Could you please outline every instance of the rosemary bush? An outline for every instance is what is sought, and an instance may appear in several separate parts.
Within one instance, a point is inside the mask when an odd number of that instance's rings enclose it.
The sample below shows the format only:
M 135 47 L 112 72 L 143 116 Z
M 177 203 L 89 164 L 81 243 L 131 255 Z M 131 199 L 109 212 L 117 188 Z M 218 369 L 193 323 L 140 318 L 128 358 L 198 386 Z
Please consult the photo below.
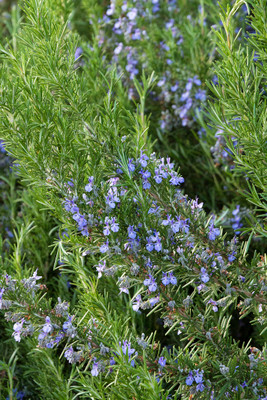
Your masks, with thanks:
M 8 352 L 1 364 L 3 371 L 3 398 L 54 399 L 216 399 L 266 399 L 266 263 L 266 254 L 250 251 L 250 245 L 255 233 L 264 236 L 264 216 L 255 214 L 258 222 L 247 241 L 223 232 L 216 215 L 207 213 L 202 202 L 185 194 L 183 188 L 184 179 L 172 160 L 154 152 L 147 105 L 159 82 L 152 70 L 143 71 L 131 84 L 136 97 L 134 104 L 130 102 L 124 81 L 113 67 L 108 69 L 101 49 L 84 51 L 81 59 L 76 58 L 80 35 L 71 27 L 77 25 L 77 14 L 69 1 L 43 0 L 26 0 L 22 6 L 23 25 L 1 45 L 1 120 L 0 129 L 5 148 L 15 161 L 17 174 L 22 181 L 22 208 L 27 210 L 19 218 L 14 239 L 3 253 L 0 286 L 0 305 Z M 244 106 L 244 96 L 237 83 L 244 84 L 235 70 L 242 60 L 242 70 L 249 82 L 246 90 L 258 113 L 259 129 L 254 132 L 263 140 L 261 150 L 264 154 L 264 71 L 264 2 L 254 5 L 251 24 L 258 34 L 249 36 L 248 44 L 232 47 L 234 28 L 231 24 L 232 17 L 243 2 L 239 1 L 222 16 L 224 29 L 217 33 L 221 57 L 215 66 L 219 84 L 208 86 L 219 97 L 210 102 L 208 116 L 215 128 L 222 130 L 238 171 L 248 174 L 249 191 L 245 193 L 245 202 L 250 201 L 259 208 L 259 214 L 264 208 L 265 192 L 264 157 L 257 157 L 259 150 L 249 132 L 253 123 Z M 232 219 L 235 229 L 241 229 L 237 208 Z M 251 46 L 259 52 L 258 64 L 254 67 Z M 238 336 L 243 325 L 249 334 Z
M 76 53 L 77 57 L 82 57 L 83 51 L 95 52 L 97 47 L 101 49 L 106 67 L 116 66 L 118 74 L 122 74 L 123 84 L 131 102 L 139 101 L 133 79 L 140 79 L 143 69 L 148 74 L 155 72 L 158 78 L 157 83 L 149 93 L 146 103 L 146 112 L 151 114 L 150 135 L 158 141 L 156 148 L 161 154 L 170 156 L 181 165 L 182 172 L 187 178 L 185 186 L 191 196 L 195 196 L 195 185 L 199 187 L 200 194 L 206 208 L 219 210 L 222 204 L 234 202 L 233 198 L 237 198 L 235 189 L 242 183 L 242 179 L 233 176 L 233 172 L 229 173 L 233 166 L 232 159 L 223 148 L 222 138 L 216 139 L 216 131 L 210 127 L 202 111 L 205 106 L 209 92 L 206 85 L 206 80 L 217 79 L 211 67 L 218 54 L 216 48 L 216 38 L 211 29 L 219 30 L 220 22 L 217 3 L 213 1 L 175 2 L 136 1 L 120 2 L 110 1 L 109 7 L 105 2 L 83 2 L 83 9 L 91 23 L 86 25 L 91 41 L 81 42 Z M 244 38 L 247 27 L 245 16 L 247 9 L 243 6 L 235 15 L 235 29 L 243 27 L 240 41 Z M 213 189 L 209 191 L 204 191 L 208 184 Z M 221 190 L 224 185 L 228 190 Z M 87 37 L 82 30 L 83 37 Z

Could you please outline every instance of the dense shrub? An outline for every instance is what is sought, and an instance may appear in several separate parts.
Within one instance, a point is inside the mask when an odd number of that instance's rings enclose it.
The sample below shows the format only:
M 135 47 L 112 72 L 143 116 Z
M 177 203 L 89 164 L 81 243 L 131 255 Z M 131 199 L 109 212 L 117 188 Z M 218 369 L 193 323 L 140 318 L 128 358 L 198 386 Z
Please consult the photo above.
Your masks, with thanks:
M 266 12 L 264 2 L 253 3 L 251 26 L 255 29 L 246 42 L 237 43 L 235 28 L 237 12 L 244 1 L 238 1 L 221 15 L 223 26 L 216 34 L 220 57 L 214 64 L 218 82 L 207 84 L 213 95 L 206 112 L 199 110 L 197 116 L 190 110 L 185 124 L 180 116 L 172 127 L 160 126 L 170 147 L 176 138 L 179 143 L 186 131 L 191 136 L 200 124 L 215 132 L 220 130 L 220 147 L 229 155 L 228 167 L 219 173 L 230 185 L 248 184 L 248 189 L 240 194 L 245 208 L 251 203 L 257 208 L 249 211 L 250 221 L 241 221 L 239 205 L 233 204 L 229 215 L 229 199 L 225 198 L 226 212 L 217 217 L 210 203 L 206 210 L 201 200 L 183 193 L 184 180 L 174 162 L 155 153 L 153 137 L 166 109 L 172 114 L 174 109 L 164 98 L 158 109 L 155 95 L 160 97 L 173 63 L 156 65 L 149 39 L 128 51 L 131 61 L 135 51 L 152 56 L 136 75 L 120 56 L 127 43 L 127 37 L 117 44 L 112 35 L 104 51 L 94 41 L 100 37 L 96 24 L 90 31 L 92 48 L 79 50 L 78 15 L 69 2 L 27 0 L 22 7 L 23 24 L 1 46 L 1 135 L 6 149 L 16 162 L 16 174 L 22 180 L 16 193 L 23 193 L 18 214 L 14 213 L 15 235 L 1 256 L 3 273 L 0 283 L 0 305 L 7 346 L 1 364 L 4 372 L 2 394 L 10 398 L 71 399 L 175 399 L 266 398 L 266 254 L 250 250 L 252 242 L 266 236 L 266 183 L 265 80 L 266 73 L 264 48 Z M 194 7 L 195 20 L 187 19 L 187 4 L 166 30 L 160 30 L 162 17 L 155 17 L 158 1 L 119 4 L 116 8 L 109 7 L 99 26 L 108 32 L 123 7 L 122 22 L 132 22 L 141 9 L 148 9 L 153 22 L 148 35 L 165 35 L 170 43 L 182 36 L 189 47 L 191 29 L 198 24 L 203 30 L 203 38 L 196 33 L 199 51 L 203 50 L 201 43 L 206 43 L 215 12 L 208 15 L 211 20 L 204 24 L 204 2 L 201 9 Z M 182 94 L 198 88 L 213 75 L 208 64 L 193 67 L 175 45 L 169 60 L 176 60 L 182 79 L 170 74 L 168 85 L 184 85 L 177 99 L 179 109 Z M 198 151 L 203 160 L 212 160 L 206 151 L 211 144 L 200 141 Z M 133 26 L 125 23 L 122 29 L 131 29 L 130 35 L 139 35 L 141 19 Z M 227 220 L 238 235 L 223 232 L 220 222 Z M 122 47 L 115 60 L 110 52 L 113 44 Z M 90 2 L 97 19 L 103 10 Z M 204 197 L 201 184 L 196 187 L 195 196 Z M 169 1 L 169 9 L 164 9 L 169 20 L 174 3 Z M 118 66 L 129 73 L 118 78 Z M 244 222 L 248 241 L 241 234 Z M 235 165 L 233 176 L 229 171 L 229 163 Z M 261 240 L 259 247 L 264 251 L 266 244 Z M 258 52 L 256 61 L 252 49 Z M 239 334 L 244 326 L 247 333 Z M 33 232 L 31 222 L 37 226 Z

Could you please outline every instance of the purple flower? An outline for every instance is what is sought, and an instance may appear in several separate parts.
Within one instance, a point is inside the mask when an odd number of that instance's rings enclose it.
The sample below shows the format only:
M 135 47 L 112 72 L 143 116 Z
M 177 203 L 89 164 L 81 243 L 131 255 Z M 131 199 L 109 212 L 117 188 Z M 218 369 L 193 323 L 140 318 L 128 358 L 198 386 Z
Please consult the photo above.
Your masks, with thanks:
M 151 185 L 149 181 L 147 180 L 143 180 L 143 188 L 146 189 L 150 189 L 151 187 Z
M 99 374 L 98 362 L 94 362 L 91 372 L 91 375 L 94 376 L 98 376 Z
M 203 266 L 201 269 L 201 281 L 205 283 L 207 283 L 210 279 L 208 274 L 205 268 Z
M 166 359 L 164 357 L 160 357 L 158 361 L 158 364 L 162 367 L 164 367 L 166 364 Z
M 117 46 L 114 51 L 114 54 L 119 55 L 123 48 L 123 43 L 120 42 Z
M 135 355 L 139 355 L 138 354 L 133 347 L 132 349 L 131 346 L 131 342 L 128 342 L 127 340 L 123 341 L 122 350 L 122 351 L 124 355 L 128 355 L 129 361 L 130 361 L 132 355 L 135 353 Z M 131 364 L 134 368 L 135 363 L 134 360 L 131 360 Z M 121 346 L 121 343 L 120 344 Z
M 107 196 L 106 197 L 106 202 L 109 207 L 113 209 L 114 209 L 116 205 L 114 199 L 113 195 L 109 195 Z
M 135 19 L 137 15 L 137 9 L 135 8 L 131 9 L 127 14 L 127 16 L 131 21 Z
M 170 280 L 166 272 L 165 274 L 163 271 L 163 275 L 162 282 L 164 286 L 167 286 L 170 282 Z
M 171 270 L 168 274 L 163 272 L 163 276 L 162 281 L 163 285 L 166 286 L 169 284 L 171 284 L 176 285 L 177 283 L 177 278 L 174 276 L 172 271 Z
M 177 83 L 176 81 L 175 85 L 171 86 L 171 90 L 172 92 L 176 92 L 179 87 L 178 81 Z
M 155 174 L 154 178 L 157 184 L 161 183 L 162 181 L 162 174 L 161 176 L 158 169 L 155 170 Z
M 198 370 L 194 370 L 194 378 L 196 383 L 203 383 L 203 371 L 198 372 L 200 371 Z
M 73 363 L 73 355 L 74 351 L 72 346 L 71 346 L 65 351 L 64 356 L 69 362 L 69 363 Z
M 77 205 L 75 204 L 74 199 L 70 200 L 71 199 L 65 199 L 64 207 L 66 211 L 70 211 L 72 214 L 75 213 L 79 212 L 79 209 Z
M 75 52 L 75 61 L 82 55 L 83 51 L 84 50 L 80 47 L 77 47 L 76 51 Z
M 154 246 L 154 249 L 158 252 L 160 252 L 162 249 L 161 239 L 158 237 L 157 236 L 157 240 Z
M 2 309 L 2 304 L 3 304 L 2 300 L 3 294 L 5 290 L 3 287 L 1 290 L 0 288 L 0 309 Z
M 12 336 L 14 336 L 15 341 L 16 341 L 20 342 L 21 338 L 21 333 L 25 320 L 23 317 L 20 322 L 16 322 L 13 326 L 13 328 L 14 332 L 13 332 Z
M 164 79 L 159 80 L 157 84 L 158 87 L 162 87 L 165 83 L 166 82 L 166 78 L 162 78 Z
M 114 357 L 111 357 L 110 360 L 110 364 L 111 366 L 116 364 Z
M 232 211 L 233 218 L 231 218 L 232 227 L 237 235 L 240 234 L 240 231 L 237 230 L 243 226 L 243 224 L 241 222 L 241 216 L 239 214 L 240 210 L 240 206 L 238 204 L 236 208 L 236 209 Z
M 202 383 L 200 383 L 196 386 L 196 390 L 202 392 L 204 391 L 205 387 L 206 386 Z
M 184 178 L 182 177 L 180 177 L 176 176 L 173 172 L 171 175 L 171 178 L 169 182 L 173 185 L 177 186 L 178 185 L 179 185 L 184 182 Z
M 99 249 L 101 253 L 106 253 L 109 249 L 109 242 L 108 240 L 103 244 L 101 245 Z
M 236 258 L 235 256 L 236 252 L 234 251 L 229 255 L 228 256 L 228 260 L 229 262 L 233 262 Z
M 206 100 L 206 91 L 204 90 L 200 90 L 195 94 L 195 98 L 199 100 L 204 101 Z
M 174 276 L 172 271 L 170 272 L 169 273 L 169 278 L 170 282 L 172 285 L 176 285 L 177 283 L 177 278 Z
M 214 228 L 214 224 L 212 223 L 209 227 L 209 232 L 208 237 L 209 235 L 209 240 L 215 241 L 213 240 L 217 239 L 215 238 L 220 235 L 220 229 L 218 228 Z
M 1 140 L 0 141 L 0 152 L 2 153 L 6 153 L 5 146 L 4 142 Z
M 186 385 L 191 386 L 193 384 L 194 380 L 193 375 L 191 370 L 189 373 L 189 374 L 186 379 Z
M 155 280 L 152 275 L 148 275 L 150 276 L 144 280 L 143 283 L 146 286 L 148 286 L 148 288 L 151 292 L 155 292 L 157 289 L 157 284 Z
M 143 179 L 145 180 L 149 178 L 151 175 L 151 173 L 147 170 L 145 171 L 141 170 L 140 173 L 141 174 Z
M 85 190 L 88 192 L 91 192 L 93 189 L 93 185 L 94 177 L 92 176 L 88 178 L 89 183 L 85 186 Z
M 132 239 L 135 239 L 136 237 L 136 232 L 134 230 L 134 226 L 130 225 L 127 230 L 128 230 L 128 237 Z
M 133 160 L 134 159 L 129 159 L 128 163 L 128 167 L 130 172 L 134 172 L 135 168 L 135 166 Z
M 119 224 L 117 223 L 115 218 L 113 217 L 111 221 L 111 225 L 110 226 L 112 231 L 116 233 L 117 232 L 119 231 Z
M 149 157 L 141 151 L 141 156 L 140 154 L 139 160 L 138 160 L 142 167 L 145 168 L 147 166 L 147 162 L 149 159 Z
M 110 229 L 109 225 L 107 225 L 104 227 L 103 234 L 106 236 L 110 235 Z
M 162 223 L 163 226 L 166 226 L 173 222 L 173 220 L 169 214 L 167 214 L 167 219 L 163 220 Z
M 155 297 L 149 299 L 149 304 L 150 302 L 151 307 L 155 307 L 153 306 L 158 303 L 160 298 L 159 295 Z
M 149 251 L 149 252 L 153 251 L 154 247 L 151 237 L 151 236 L 147 238 L 146 237 L 147 242 L 146 247 L 147 251 Z
M 64 322 L 62 327 L 64 334 L 65 332 L 67 336 L 73 338 L 76 336 L 76 328 L 72 325 L 72 321 L 74 317 L 75 316 L 69 316 L 67 320 L 67 321 Z
M 183 93 L 180 99 L 182 101 L 184 101 L 188 99 L 190 95 L 190 93 L 191 92 L 187 91 Z
M 140 40 L 141 38 L 141 31 L 138 27 L 137 30 L 136 28 L 132 35 L 132 40 Z
M 49 333 L 51 332 L 53 328 L 52 327 L 51 321 L 49 316 L 47 316 L 45 320 L 46 322 L 43 327 L 42 330 L 45 334 Z
M 214 312 L 217 312 L 218 311 L 217 302 L 212 299 L 210 299 L 207 304 L 211 304 L 214 306 L 212 308 Z
M 137 295 L 133 301 L 133 305 L 132 307 L 134 311 L 138 311 L 140 307 L 140 305 L 142 301 L 141 295 L 139 295 L 141 294 Z
M 195 77 L 194 75 L 193 82 L 198 86 L 202 85 L 201 84 L 201 82 L 197 75 Z
M 121 346 L 122 348 L 123 354 L 126 355 L 128 354 L 129 358 L 133 353 L 134 355 L 135 349 L 133 348 L 131 348 L 131 342 L 128 342 L 126 339 L 124 342 L 123 340 L 123 345 Z
M 100 261 L 97 267 L 96 266 L 96 270 L 98 271 L 98 278 L 101 278 L 102 277 L 102 273 L 106 270 L 106 260 L 104 260 L 103 263 L 103 265 Z

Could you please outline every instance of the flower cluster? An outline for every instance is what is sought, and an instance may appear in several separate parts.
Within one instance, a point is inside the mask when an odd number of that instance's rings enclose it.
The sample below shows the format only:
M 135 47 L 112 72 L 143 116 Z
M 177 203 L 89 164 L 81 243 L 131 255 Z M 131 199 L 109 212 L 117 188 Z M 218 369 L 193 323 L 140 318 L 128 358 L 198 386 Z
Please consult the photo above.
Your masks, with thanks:
M 171 326 L 179 322 L 178 335 L 185 334 L 189 323 L 185 316 L 195 304 L 195 298 L 184 291 L 178 303 L 173 301 L 173 296 L 180 282 L 188 279 L 188 273 L 190 273 L 190 285 L 194 286 L 198 294 L 210 292 L 209 296 L 202 305 L 203 313 L 209 312 L 211 304 L 213 312 L 218 312 L 219 307 L 227 308 L 237 294 L 233 286 L 240 283 L 240 278 L 234 274 L 234 281 L 228 281 L 227 276 L 230 270 L 235 271 L 234 264 L 238 258 L 237 240 L 235 236 L 230 242 L 223 239 L 221 230 L 215 226 L 214 215 L 207 221 L 202 202 L 198 204 L 198 199 L 190 200 L 178 187 L 185 181 L 174 169 L 174 165 L 170 159 L 157 159 L 154 154 L 150 156 L 142 150 L 138 158 L 129 157 L 126 163 L 116 164 L 110 180 L 97 182 L 93 175 L 89 179 L 89 184 L 85 185 L 86 199 L 83 192 L 74 198 L 67 197 L 64 204 L 66 211 L 72 214 L 72 218 L 76 222 L 78 231 L 90 240 L 82 243 L 83 254 L 98 257 L 98 264 L 94 265 L 99 279 L 105 276 L 116 276 L 120 293 L 130 295 L 137 282 L 142 288 L 142 292 L 133 297 L 132 302 L 133 310 L 138 311 L 154 308 L 160 302 L 165 326 Z M 215 280 L 221 281 L 224 289 L 218 298 L 211 296 L 211 288 Z M 81 215 L 83 220 L 82 231 L 80 224 Z M 258 281 L 258 294 L 262 285 Z M 71 197 L 71 190 L 67 193 Z M 96 243 L 94 237 L 98 238 Z
M 205 387 L 203 378 L 204 372 L 203 370 L 199 371 L 199 369 L 196 370 L 190 371 L 186 379 L 186 385 L 190 386 L 194 383 L 196 384 L 194 392 L 199 392 L 197 391 L 203 392 L 203 391 Z
M 98 21 L 100 28 L 98 39 L 99 46 L 103 48 L 108 56 L 107 60 L 116 65 L 119 71 L 123 72 L 123 81 L 128 91 L 129 98 L 134 100 L 136 93 L 133 82 L 134 78 L 139 76 L 143 68 L 153 68 L 159 76 L 157 87 L 151 93 L 152 108 L 160 106 L 160 114 L 158 125 L 162 131 L 170 131 L 180 126 L 190 127 L 195 123 L 194 110 L 202 107 L 206 100 L 207 95 L 202 83 L 197 75 L 193 75 L 184 59 L 187 49 L 183 47 L 184 39 L 181 29 L 184 24 L 200 25 L 200 14 L 204 11 L 200 8 L 194 16 L 186 16 L 185 10 L 181 14 L 176 0 L 167 2 L 150 0 L 148 1 L 140 0 L 136 2 L 123 2 L 121 6 L 112 1 L 102 19 Z M 154 26 L 160 27 L 160 34 L 155 35 Z M 180 66 L 176 65 L 175 58 L 181 59 Z M 155 59 L 160 59 L 162 63 L 156 63 Z M 151 56 L 151 44 L 153 48 L 153 56 Z M 181 71 L 182 64 L 185 68 Z
M 204 379 L 204 370 L 199 368 L 193 369 L 186 368 L 186 361 L 183 361 L 184 355 L 179 358 L 168 356 L 168 359 L 162 355 L 157 358 L 153 355 L 152 348 L 144 334 L 133 341 L 137 344 L 133 345 L 132 340 L 126 339 L 119 341 L 115 347 L 110 343 L 109 347 L 101 341 L 101 324 L 94 318 L 81 325 L 79 331 L 73 324 L 74 317 L 69 316 L 68 312 L 69 304 L 59 299 L 53 310 L 46 306 L 47 314 L 45 318 L 38 314 L 39 306 L 34 311 L 34 306 L 30 307 L 23 299 L 20 305 L 20 313 L 16 313 L 16 304 L 12 305 L 11 310 L 6 315 L 6 320 L 17 320 L 13 327 L 14 331 L 13 336 L 16 341 L 20 341 L 22 336 L 27 336 L 26 325 L 31 325 L 31 336 L 37 332 L 38 346 L 49 348 L 57 347 L 61 343 L 67 343 L 64 353 L 65 360 L 71 364 L 81 363 L 84 359 L 89 359 L 91 364 L 91 374 L 94 378 L 103 373 L 112 373 L 122 360 L 134 368 L 143 364 L 145 354 L 149 355 L 150 361 L 146 360 L 152 373 L 154 372 L 158 381 L 163 378 L 170 368 L 177 370 L 177 377 L 182 385 L 186 384 L 191 394 L 200 393 L 214 393 L 213 384 L 210 379 Z M 245 380 L 239 385 L 231 387 L 231 392 L 237 392 L 244 387 L 258 395 L 257 399 L 264 399 L 263 379 L 259 377 L 252 383 Z M 265 354 L 256 348 L 252 348 L 248 358 L 250 365 L 250 374 L 254 377 L 260 363 L 264 362 Z M 18 281 L 9 277 L 5 282 L 5 286 L 0 293 L 12 293 L 11 287 L 18 287 Z M 163 273 L 162 282 L 177 285 L 171 270 L 168 274 Z M 223 376 L 229 377 L 229 368 L 220 362 L 218 369 Z M 189 296 L 186 300 L 185 308 L 191 305 L 192 301 Z M 173 309 L 177 306 L 174 301 L 169 303 L 169 307 Z M 211 299 L 208 303 L 217 308 L 217 303 Z M 19 284 L 25 289 L 25 293 L 29 293 L 23 283 L 24 279 Z M 25 310 L 32 310 L 26 319 Z M 236 366 L 234 374 L 238 373 L 240 366 Z M 140 348 L 143 356 L 140 356 L 136 346 Z M 136 304 L 142 298 L 136 295 Z M 184 325 L 180 322 L 180 329 L 184 330 Z M 41 284 L 35 291 L 42 290 Z M 153 284 L 153 278 L 149 277 L 150 283 Z M 210 399 L 216 398 L 212 394 Z M 34 304 L 34 296 L 31 303 Z M 209 338 L 212 342 L 212 334 Z

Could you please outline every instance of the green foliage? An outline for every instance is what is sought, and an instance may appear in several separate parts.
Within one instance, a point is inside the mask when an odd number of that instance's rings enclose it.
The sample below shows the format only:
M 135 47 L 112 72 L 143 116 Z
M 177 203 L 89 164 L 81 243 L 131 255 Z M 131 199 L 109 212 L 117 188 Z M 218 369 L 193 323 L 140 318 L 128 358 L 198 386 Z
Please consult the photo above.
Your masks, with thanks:
M 264 2 L 260 2 L 253 6 L 253 13 L 250 17 L 251 21 L 251 26 L 255 29 L 255 33 L 249 34 L 247 44 L 237 46 L 235 34 L 231 28 L 232 18 L 238 6 L 244 2 L 237 2 L 236 8 L 229 9 L 222 17 L 225 33 L 217 32 L 219 51 L 222 57 L 215 65 L 215 70 L 218 76 L 219 85 L 209 85 L 217 99 L 211 103 L 209 109 L 212 122 L 223 131 L 235 162 L 236 169 L 241 176 L 245 176 L 247 180 L 247 190 L 241 192 L 247 201 L 255 205 L 258 211 L 250 230 L 266 238 L 266 225 L 267 195 L 266 190 L 267 186 L 266 175 L 267 144 L 266 137 L 266 93 L 264 89 L 266 85 L 266 56 L 262 46 L 266 39 L 266 6 Z M 233 143 L 237 139 L 237 146 Z
M 153 42 L 147 44 L 149 68 L 132 81 L 137 95 L 132 102 L 126 92 L 123 79 L 113 67 L 108 69 L 101 49 L 96 45 L 97 24 L 86 31 L 86 19 L 89 15 L 102 16 L 104 3 L 47 0 L 27 0 L 22 3 L 22 11 L 12 8 L 12 24 L 6 24 L 10 35 L 1 42 L 0 83 L 0 137 L 17 164 L 17 173 L 5 176 L 5 196 L 1 205 L 8 205 L 8 225 L 13 228 L 14 238 L 2 240 L 0 306 L 7 321 L 0 320 L 4 338 L 0 345 L 1 357 L 0 394 L 15 399 L 14 389 L 24 390 L 27 399 L 189 399 L 251 398 L 263 399 L 266 394 L 266 256 L 248 251 L 256 235 L 266 236 L 264 221 L 266 210 L 266 115 L 265 75 L 266 11 L 262 0 L 253 5 L 251 25 L 257 32 L 250 35 L 246 44 L 238 44 L 233 17 L 244 2 L 239 0 L 222 15 L 223 29 L 216 31 L 220 57 L 215 66 L 219 84 L 207 84 L 217 99 L 210 102 L 209 117 L 216 129 L 222 129 L 236 166 L 234 173 L 216 169 L 211 160 L 208 142 L 188 139 L 184 147 L 180 145 L 188 131 L 178 129 L 162 141 L 185 163 L 184 171 L 192 169 L 192 192 L 203 171 L 209 172 L 207 195 L 203 193 L 203 183 L 198 183 L 196 194 L 211 199 L 207 208 L 217 207 L 216 196 L 221 193 L 227 208 L 216 220 L 170 182 L 181 177 L 169 163 L 163 167 L 169 178 L 159 184 L 154 179 L 161 162 L 153 152 L 156 124 L 153 118 L 156 112 L 148 103 L 151 91 L 156 89 L 158 72 L 163 72 L 165 66 L 153 58 Z M 193 6 L 184 1 L 182 6 L 185 49 L 191 47 L 183 61 L 177 54 L 173 43 L 171 57 L 178 59 L 182 72 L 193 59 L 193 72 L 208 80 L 212 76 L 205 46 L 209 47 L 209 29 L 205 28 L 203 11 L 198 25 L 185 20 L 186 12 Z M 257 208 L 250 218 L 254 226 L 245 230 L 251 234 L 238 245 L 219 229 L 230 205 L 221 182 L 237 189 L 246 175 L 249 189 L 242 193 L 245 206 L 249 201 Z M 102 232 L 106 219 L 114 216 L 120 228 L 108 237 L 112 252 L 100 251 L 108 236 Z M 75 59 L 75 51 L 80 43 L 80 36 L 91 39 L 92 48 L 85 49 L 81 60 Z M 126 229 L 133 226 L 139 239 L 139 250 L 131 252 Z M 124 192 L 117 206 L 108 208 L 107 197 L 113 187 Z M 150 188 L 145 188 L 140 158 L 147 155 L 146 172 L 150 173 Z M 88 231 L 83 234 L 77 223 L 80 217 L 86 218 Z M 173 274 L 178 281 L 172 285 L 164 283 L 164 274 Z M 251 333 L 238 337 L 242 319 Z M 149 249 L 148 244 L 155 246 L 156 234 L 165 250 Z M 213 134 L 206 117 L 200 111 L 198 119 Z M 152 27 L 152 33 L 171 42 L 172 38 Z M 141 306 L 134 312 L 133 305 L 138 295 L 142 295 Z M 68 200 L 78 208 L 77 215 L 66 207 Z M 147 278 L 157 281 L 157 290 L 150 289 Z M 212 2 L 208 1 L 204 8 L 212 7 L 211 20 L 216 13 Z M 86 191 L 89 176 L 94 178 L 93 186 Z M 177 220 L 182 226 L 176 232 L 172 227 Z M 91 213 L 98 221 L 88 226 Z M 208 160 L 201 170 L 196 164 Z M 193 373 L 195 382 L 187 381 Z M 130 159 L 136 169 L 130 170 Z M 194 14 L 199 3 L 194 1 Z M 254 49 L 259 55 L 254 62 Z M 99 270 L 107 263 L 107 269 Z

